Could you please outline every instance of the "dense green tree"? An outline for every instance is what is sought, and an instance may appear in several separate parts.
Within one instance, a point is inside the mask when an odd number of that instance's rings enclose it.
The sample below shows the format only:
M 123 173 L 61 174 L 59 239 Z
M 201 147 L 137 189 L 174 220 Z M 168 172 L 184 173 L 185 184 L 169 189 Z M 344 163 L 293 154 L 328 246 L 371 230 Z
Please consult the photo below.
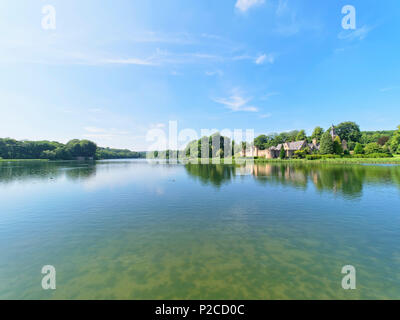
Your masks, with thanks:
M 382 148 L 378 143 L 374 142 L 367 144 L 364 149 L 365 154 L 381 153 L 383 152 Z
M 269 140 L 269 138 L 265 135 L 260 135 L 254 139 L 254 146 L 258 148 L 260 150 L 265 150 L 265 149 L 269 147 L 267 147 Z
M 336 136 L 333 142 L 333 150 L 335 154 L 341 155 L 343 152 L 343 150 L 340 137 L 338 136 Z
M 400 154 L 400 124 L 397 131 L 395 131 L 390 141 L 390 146 L 391 152 Z
M 327 131 L 322 135 L 321 139 L 320 148 L 320 153 L 323 154 L 333 154 L 334 152 L 334 145 L 329 131 Z
M 299 131 L 296 137 L 296 141 L 300 141 L 308 139 L 307 138 L 305 131 L 306 130 L 302 130 L 300 131 Z
M 286 157 L 286 152 L 283 145 L 281 146 L 280 155 L 280 159 L 285 159 Z
M 354 153 L 357 154 L 362 154 L 364 153 L 364 149 L 361 143 L 356 143 L 356 145 L 354 149 Z
M 324 129 L 318 126 L 314 129 L 314 130 L 312 134 L 311 139 L 316 139 L 318 143 L 320 143 L 322 136 L 324 132 Z
M 336 126 L 336 132 L 342 140 L 350 141 L 349 140 L 356 142 L 360 142 L 361 136 L 361 134 L 359 126 L 354 122 L 343 122 Z
M 145 157 L 144 153 L 133 152 L 129 150 L 107 149 L 97 147 L 95 143 L 87 140 L 72 140 L 66 145 L 57 142 L 43 141 L 19 141 L 7 138 L 5 139 L 0 139 L 0 157 L 7 159 L 37 159 L 62 160 L 70 160 L 79 157 L 103 159 L 122 158 L 130 158 Z
M 185 148 L 184 153 L 187 157 L 196 158 L 211 158 L 218 157 L 222 158 L 231 156 L 231 153 L 234 152 L 234 144 L 232 143 L 230 138 L 222 136 L 220 133 L 216 133 L 208 137 L 202 137 L 201 139 L 190 142 Z

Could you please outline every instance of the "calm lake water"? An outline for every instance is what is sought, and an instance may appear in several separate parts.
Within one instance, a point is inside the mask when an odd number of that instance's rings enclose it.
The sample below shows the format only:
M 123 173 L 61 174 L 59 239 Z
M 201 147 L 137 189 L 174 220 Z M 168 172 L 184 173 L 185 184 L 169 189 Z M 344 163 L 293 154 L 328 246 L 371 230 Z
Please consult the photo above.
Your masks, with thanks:
M 400 298 L 400 166 L 266 164 L 245 166 L 150 163 L 143 160 L 129 161 L 121 160 L 92 163 L 64 162 L 0 162 L 0 299 L 7 299 L 306 299 L 341 299 Z M 341 268 L 351 264 L 357 269 L 357 290 L 343 291 Z M 43 265 L 54 265 L 57 272 L 57 289 L 45 291 L 41 287 Z

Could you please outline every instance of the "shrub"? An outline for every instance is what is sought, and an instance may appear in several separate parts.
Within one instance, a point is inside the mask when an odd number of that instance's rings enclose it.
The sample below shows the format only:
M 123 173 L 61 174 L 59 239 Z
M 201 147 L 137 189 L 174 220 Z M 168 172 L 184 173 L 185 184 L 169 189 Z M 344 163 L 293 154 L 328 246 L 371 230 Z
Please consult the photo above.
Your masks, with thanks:
M 285 159 L 286 155 L 285 149 L 284 148 L 282 144 L 280 152 L 280 159 Z
M 307 155 L 306 158 L 308 160 L 316 160 L 321 159 L 322 156 L 318 154 L 310 154 L 312 155 Z
M 336 136 L 333 143 L 333 149 L 334 153 L 339 155 L 343 153 L 343 150 L 340 137 L 338 136 Z
M 392 154 L 388 153 L 375 153 L 371 154 L 361 154 L 353 155 L 352 158 L 392 158 L 393 156 Z
M 317 154 L 313 154 L 311 155 L 307 155 L 306 158 L 308 160 L 315 160 L 332 159 L 341 158 L 341 156 L 340 155 L 332 154 L 319 155 Z
M 364 147 L 365 154 L 369 154 L 382 153 L 382 148 L 378 143 L 374 142 L 373 143 L 369 143 Z
M 295 151 L 293 158 L 298 159 L 304 159 L 306 157 L 307 153 L 305 150 L 299 150 Z
M 357 143 L 354 149 L 354 153 L 357 154 L 362 154 L 364 153 L 364 149 L 361 143 Z

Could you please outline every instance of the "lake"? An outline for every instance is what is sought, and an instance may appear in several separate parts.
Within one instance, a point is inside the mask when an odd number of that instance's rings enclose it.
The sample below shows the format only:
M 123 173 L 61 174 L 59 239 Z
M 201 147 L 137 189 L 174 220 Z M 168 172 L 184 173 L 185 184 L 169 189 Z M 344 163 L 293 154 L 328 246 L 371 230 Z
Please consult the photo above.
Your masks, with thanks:
M 359 165 L 283 164 L 214 165 L 150 163 L 145 160 L 115 160 L 94 162 L 0 162 L 0 299 L 305 299 L 400 299 L 400 166 Z M 343 290 L 341 283 L 344 275 L 340 272 L 345 264 L 356 267 L 357 290 Z M 56 267 L 56 290 L 43 290 L 41 269 L 45 264 Z

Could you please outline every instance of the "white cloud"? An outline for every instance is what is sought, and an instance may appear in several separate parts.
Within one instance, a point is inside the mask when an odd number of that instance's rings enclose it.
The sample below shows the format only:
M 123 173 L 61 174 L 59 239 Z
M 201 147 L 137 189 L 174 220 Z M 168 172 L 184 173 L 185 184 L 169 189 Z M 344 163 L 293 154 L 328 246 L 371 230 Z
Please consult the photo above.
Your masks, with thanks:
M 274 56 L 271 54 L 262 54 L 255 59 L 255 63 L 259 65 L 264 64 L 262 63 L 267 62 L 273 64 L 274 62 Z
M 260 118 L 264 119 L 269 118 L 273 115 L 270 113 L 266 113 L 268 114 L 264 114 L 260 115 Z
M 245 12 L 250 9 L 250 8 L 256 6 L 261 5 L 266 1 L 262 0 L 237 0 L 235 7 L 239 10 L 243 12 Z
M 157 64 L 153 62 L 148 59 L 130 58 L 126 58 L 128 59 L 108 59 L 100 60 L 100 63 L 103 64 L 113 64 L 132 65 L 152 66 L 156 65 Z
M 216 76 L 214 75 L 222 76 L 223 74 L 224 73 L 220 70 L 215 70 L 217 71 L 207 71 L 204 73 L 208 76 Z
M 235 93 L 228 98 L 218 98 L 213 100 L 216 102 L 225 105 L 225 107 L 235 112 L 243 111 L 244 112 L 259 112 L 258 108 L 253 106 L 249 106 L 248 103 L 252 100 L 249 98 L 245 98 L 240 95 L 241 94 Z
M 235 56 L 231 59 L 234 61 L 248 60 L 252 61 L 257 64 L 260 65 L 266 62 L 272 64 L 275 62 L 275 56 L 272 54 L 261 54 L 257 56 L 253 56 L 245 54 L 242 55 L 236 56 Z
M 341 40 L 351 40 L 349 41 L 356 40 L 361 40 L 365 39 L 370 31 L 374 29 L 373 27 L 370 27 L 366 25 L 363 26 L 363 27 L 350 31 L 343 31 L 338 34 L 338 38 Z

